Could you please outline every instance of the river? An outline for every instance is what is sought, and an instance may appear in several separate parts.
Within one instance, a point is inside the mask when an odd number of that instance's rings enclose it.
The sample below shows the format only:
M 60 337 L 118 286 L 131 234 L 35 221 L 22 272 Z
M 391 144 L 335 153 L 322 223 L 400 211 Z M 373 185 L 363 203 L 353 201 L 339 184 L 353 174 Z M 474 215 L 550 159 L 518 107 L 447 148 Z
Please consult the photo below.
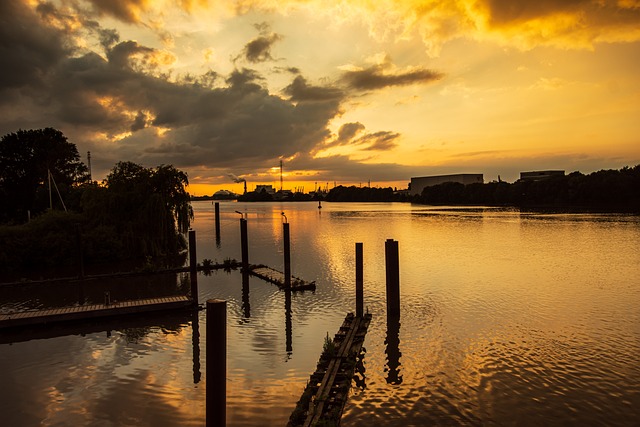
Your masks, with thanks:
M 437 207 L 396 203 L 324 203 L 320 210 L 315 203 L 247 203 L 221 202 L 221 239 L 216 243 L 212 202 L 194 202 L 198 260 L 240 259 L 239 213 L 248 220 L 249 260 L 283 270 L 282 211 L 291 225 L 292 274 L 317 283 L 316 292 L 294 293 L 287 307 L 284 291 L 253 277 L 245 294 L 240 273 L 219 271 L 198 277 L 200 302 L 213 298 L 228 300 L 227 426 L 284 426 L 315 367 L 326 335 L 333 336 L 347 312 L 355 310 L 355 242 L 364 243 L 364 302 L 373 319 L 365 341 L 364 377 L 353 387 L 343 417 L 343 426 L 502 425 L 637 425 L 640 419 L 640 219 L 639 215 L 538 213 L 507 209 L 467 207 Z M 154 316 L 133 323 L 109 322 L 26 333 L 15 339 L 0 336 L 0 410 L 3 425 L 175 426 L 202 425 L 205 418 L 206 327 L 205 311 L 196 316 Z M 386 322 L 384 242 L 391 237 L 399 242 L 401 310 L 400 322 Z M 47 299 L 35 291 L 0 291 L 0 310 L 51 305 L 57 291 L 46 290 Z M 185 276 L 160 279 L 161 294 L 181 293 L 185 288 Z M 113 283 L 112 299 L 130 289 L 154 287 L 148 279 Z

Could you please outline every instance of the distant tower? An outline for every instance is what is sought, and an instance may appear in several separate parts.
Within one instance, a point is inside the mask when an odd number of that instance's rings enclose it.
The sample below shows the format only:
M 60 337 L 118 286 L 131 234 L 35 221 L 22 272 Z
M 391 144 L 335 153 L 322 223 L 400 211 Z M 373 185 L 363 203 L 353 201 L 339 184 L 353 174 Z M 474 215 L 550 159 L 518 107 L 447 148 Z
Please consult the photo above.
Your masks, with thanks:
M 92 181 L 91 162 L 91 154 L 89 150 L 87 153 L 88 163 L 89 181 Z
M 281 193 L 283 189 L 283 163 L 281 159 L 280 161 L 280 189 Z

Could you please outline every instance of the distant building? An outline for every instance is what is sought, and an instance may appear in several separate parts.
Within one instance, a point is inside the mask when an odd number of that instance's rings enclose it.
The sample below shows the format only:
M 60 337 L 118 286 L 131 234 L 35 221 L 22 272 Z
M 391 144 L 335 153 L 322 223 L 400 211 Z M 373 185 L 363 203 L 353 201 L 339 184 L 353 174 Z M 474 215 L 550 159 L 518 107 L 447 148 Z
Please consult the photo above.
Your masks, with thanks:
M 256 193 L 267 192 L 265 193 L 273 195 L 275 194 L 275 190 L 272 185 L 256 185 L 255 192 Z
M 563 170 L 548 170 L 544 171 L 540 171 L 520 172 L 520 180 L 525 181 L 536 181 L 551 178 L 551 177 L 564 176 L 566 172 Z
M 442 184 L 448 182 L 460 183 L 466 185 L 474 183 L 484 183 L 483 174 L 455 174 L 451 175 L 430 176 L 422 177 L 412 177 L 410 185 L 410 195 L 420 195 L 425 187 L 427 187 Z

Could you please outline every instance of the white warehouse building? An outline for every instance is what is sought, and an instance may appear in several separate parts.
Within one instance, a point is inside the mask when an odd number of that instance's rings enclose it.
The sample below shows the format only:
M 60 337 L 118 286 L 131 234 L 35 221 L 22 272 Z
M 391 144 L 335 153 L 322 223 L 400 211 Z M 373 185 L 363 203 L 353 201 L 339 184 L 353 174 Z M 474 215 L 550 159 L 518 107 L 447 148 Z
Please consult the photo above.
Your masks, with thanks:
M 421 177 L 412 177 L 410 187 L 410 195 L 420 195 L 425 187 L 437 185 L 450 182 L 460 183 L 466 185 L 474 183 L 484 183 L 483 174 L 454 174 L 452 175 L 429 176 Z

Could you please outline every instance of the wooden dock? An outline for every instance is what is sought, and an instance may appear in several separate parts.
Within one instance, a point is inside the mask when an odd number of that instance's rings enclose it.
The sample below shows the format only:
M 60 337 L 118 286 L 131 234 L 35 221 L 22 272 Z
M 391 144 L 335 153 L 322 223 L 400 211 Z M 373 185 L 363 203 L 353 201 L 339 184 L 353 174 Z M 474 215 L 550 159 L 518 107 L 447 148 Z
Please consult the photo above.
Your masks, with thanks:
M 361 357 L 361 352 L 365 336 L 372 316 L 368 313 L 361 317 L 356 317 L 353 313 L 349 313 L 335 336 L 331 345 L 326 345 L 318 363 L 316 371 L 310 376 L 310 380 L 290 418 L 287 427 L 294 427 L 298 426 L 311 427 L 319 425 L 339 425 L 341 417 L 349 392 L 356 365 Z
M 271 283 L 275 284 L 282 289 L 286 289 L 285 282 L 285 274 L 267 266 L 261 265 L 251 265 L 248 270 L 250 274 Z M 315 281 L 309 282 L 291 275 L 291 286 L 290 291 L 316 290 L 316 285 Z
M 86 319 L 93 319 L 139 313 L 165 311 L 193 307 L 193 300 L 185 295 L 116 302 L 108 304 L 91 304 L 40 310 L 33 310 L 4 314 L 0 314 L 0 329 L 7 328 L 49 324 Z

